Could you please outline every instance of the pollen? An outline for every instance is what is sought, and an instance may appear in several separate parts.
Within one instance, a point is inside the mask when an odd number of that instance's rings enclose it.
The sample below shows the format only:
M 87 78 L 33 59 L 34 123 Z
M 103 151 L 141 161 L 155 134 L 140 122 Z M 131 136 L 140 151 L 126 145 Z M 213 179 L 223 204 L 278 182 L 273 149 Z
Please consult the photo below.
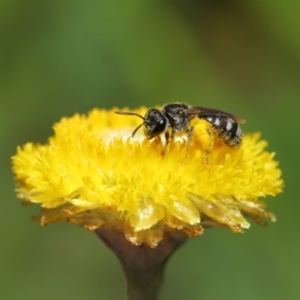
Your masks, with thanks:
M 17 195 L 23 202 L 38 204 L 42 209 L 41 215 L 34 218 L 42 225 L 64 221 L 82 226 L 89 230 L 94 230 L 107 226 L 123 232 L 125 237 L 135 245 L 145 243 L 155 248 L 168 231 L 183 231 L 190 237 L 201 235 L 206 228 L 217 227 L 230 228 L 234 233 L 239 233 L 250 226 L 249 217 L 264 225 L 264 219 L 276 220 L 274 215 L 265 209 L 265 204 L 261 199 L 282 192 L 283 182 L 278 164 L 274 159 L 274 153 L 265 150 L 267 144 L 258 133 L 244 135 L 241 147 L 230 147 L 214 136 L 215 142 L 211 144 L 210 135 L 211 125 L 205 120 L 198 120 L 191 141 L 187 148 L 187 139 L 175 139 L 167 149 L 162 139 L 156 138 L 150 140 L 145 138 L 142 131 L 131 137 L 133 130 L 141 124 L 141 120 L 134 116 L 117 115 L 113 112 L 117 109 L 107 110 L 94 109 L 87 115 L 78 115 L 68 118 L 64 118 L 54 126 L 54 134 L 45 145 L 28 143 L 18 148 L 16 154 L 12 159 L 17 187 Z M 132 111 L 143 116 L 147 108 Z M 210 146 L 208 163 L 206 151 Z

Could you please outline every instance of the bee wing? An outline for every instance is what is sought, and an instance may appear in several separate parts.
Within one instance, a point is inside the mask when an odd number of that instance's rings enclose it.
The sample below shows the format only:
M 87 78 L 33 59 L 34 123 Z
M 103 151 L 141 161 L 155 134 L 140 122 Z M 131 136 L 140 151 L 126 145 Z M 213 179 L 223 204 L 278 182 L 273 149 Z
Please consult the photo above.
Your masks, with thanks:
M 194 115 L 200 117 L 208 117 L 212 116 L 223 117 L 229 118 L 240 124 L 242 124 L 246 122 L 246 120 L 242 118 L 226 112 L 221 110 L 203 107 L 191 107 L 183 110 L 186 115 L 192 116 Z

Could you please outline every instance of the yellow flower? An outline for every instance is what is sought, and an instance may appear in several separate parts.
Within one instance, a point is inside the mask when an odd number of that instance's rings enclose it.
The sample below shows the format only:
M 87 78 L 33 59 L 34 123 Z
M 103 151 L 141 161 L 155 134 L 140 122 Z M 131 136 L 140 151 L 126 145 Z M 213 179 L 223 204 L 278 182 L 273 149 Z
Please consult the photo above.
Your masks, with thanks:
M 141 132 L 132 139 L 131 132 L 142 122 L 138 117 L 118 115 L 114 113 L 115 109 L 107 111 L 95 109 L 87 115 L 76 115 L 70 118 L 64 118 L 54 126 L 55 133 L 46 145 L 35 145 L 28 143 L 17 150 L 17 154 L 13 157 L 13 168 L 18 185 L 17 192 L 22 201 L 40 204 L 43 209 L 42 216 L 36 218 L 43 225 L 66 220 L 71 223 L 79 224 L 90 230 L 94 230 L 107 226 L 123 232 L 128 240 L 137 245 L 145 243 L 155 248 L 165 232 L 175 230 L 183 231 L 190 236 L 201 235 L 205 227 L 230 227 L 235 233 L 251 226 L 244 216 L 250 216 L 260 223 L 260 216 L 275 221 L 275 217 L 264 209 L 265 205 L 259 198 L 277 194 L 282 191 L 283 183 L 278 163 L 273 160 L 274 154 L 264 150 L 268 143 L 259 140 L 259 134 L 245 135 L 241 147 L 237 149 L 217 141 L 209 156 L 209 162 L 206 158 L 207 154 L 196 141 L 208 139 L 202 129 L 211 126 L 208 122 L 199 119 L 195 133 L 197 140 L 193 138 L 188 148 L 185 138 L 178 138 L 166 149 L 161 139 L 146 140 Z M 133 111 L 143 115 L 147 108 L 141 108 Z

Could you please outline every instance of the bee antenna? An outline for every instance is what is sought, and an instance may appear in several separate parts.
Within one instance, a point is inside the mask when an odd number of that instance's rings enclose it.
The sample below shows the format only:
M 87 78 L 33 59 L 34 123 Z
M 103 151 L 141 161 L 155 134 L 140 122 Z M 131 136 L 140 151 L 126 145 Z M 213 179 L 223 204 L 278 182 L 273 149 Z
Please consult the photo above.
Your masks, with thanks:
M 136 113 L 130 112 L 116 111 L 115 112 L 116 114 L 127 115 L 132 115 L 137 116 L 144 120 L 145 121 L 144 117 Z M 133 131 L 136 132 L 136 131 L 137 130 Z
M 132 136 L 133 138 L 136 133 L 141 127 L 142 126 L 144 125 L 144 121 L 143 123 L 136 127 L 134 131 L 132 132 Z
M 132 132 L 132 136 L 133 138 L 136 133 L 140 128 L 142 126 L 145 124 L 145 118 L 142 116 L 136 113 L 131 112 L 115 111 L 116 114 L 127 115 L 132 115 L 140 117 L 142 119 L 143 119 L 144 122 L 135 128 L 136 129 Z

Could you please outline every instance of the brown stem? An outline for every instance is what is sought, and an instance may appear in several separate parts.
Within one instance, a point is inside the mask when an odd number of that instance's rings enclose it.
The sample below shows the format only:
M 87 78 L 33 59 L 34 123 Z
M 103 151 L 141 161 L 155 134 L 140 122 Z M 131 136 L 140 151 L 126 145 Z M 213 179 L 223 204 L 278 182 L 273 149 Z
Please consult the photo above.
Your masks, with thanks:
M 122 264 L 127 281 L 127 285 L 128 299 L 133 300 L 153 300 L 157 299 L 159 291 L 163 278 L 163 272 L 165 264 L 172 253 L 186 240 L 186 236 L 184 233 L 175 231 L 173 232 L 166 233 L 163 239 L 156 248 L 151 248 L 147 245 L 144 244 L 139 246 L 134 245 L 125 238 L 124 233 L 110 228 L 101 228 L 95 231 L 97 234 L 104 242 L 117 256 Z

